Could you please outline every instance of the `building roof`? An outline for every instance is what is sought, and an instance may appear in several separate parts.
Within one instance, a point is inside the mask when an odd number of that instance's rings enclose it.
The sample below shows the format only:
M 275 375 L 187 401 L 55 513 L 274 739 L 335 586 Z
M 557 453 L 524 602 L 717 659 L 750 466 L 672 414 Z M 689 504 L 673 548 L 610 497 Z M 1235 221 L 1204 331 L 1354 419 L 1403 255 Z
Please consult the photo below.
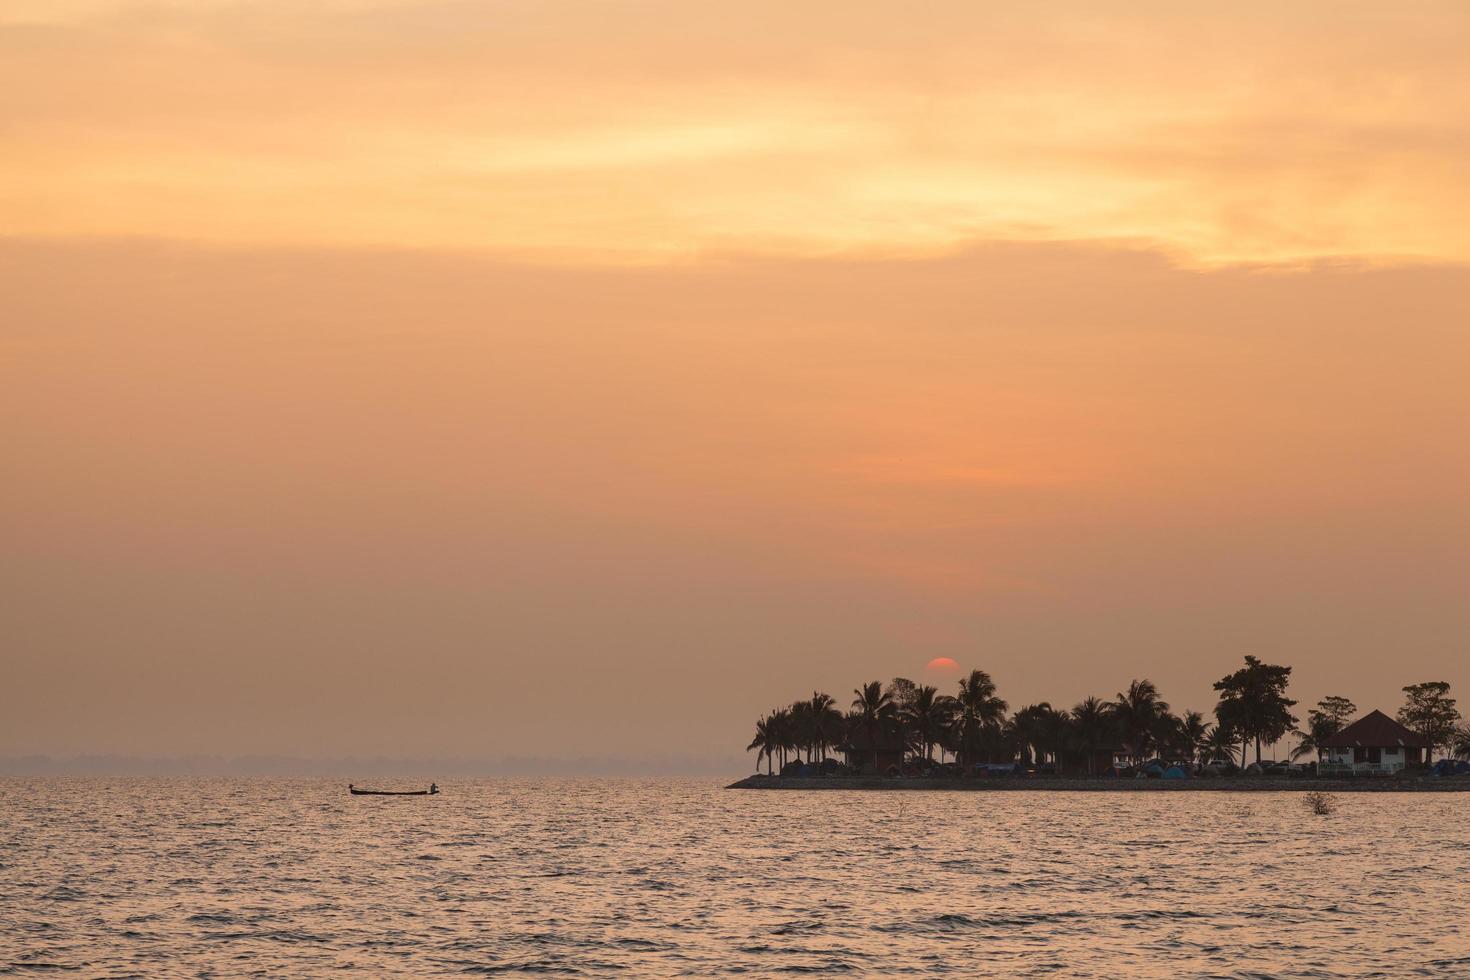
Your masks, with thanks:
M 1402 746 L 1426 748 L 1429 744 L 1426 738 L 1401 724 L 1378 710 L 1374 710 L 1321 742 L 1322 748 L 1376 747 L 1380 748 Z

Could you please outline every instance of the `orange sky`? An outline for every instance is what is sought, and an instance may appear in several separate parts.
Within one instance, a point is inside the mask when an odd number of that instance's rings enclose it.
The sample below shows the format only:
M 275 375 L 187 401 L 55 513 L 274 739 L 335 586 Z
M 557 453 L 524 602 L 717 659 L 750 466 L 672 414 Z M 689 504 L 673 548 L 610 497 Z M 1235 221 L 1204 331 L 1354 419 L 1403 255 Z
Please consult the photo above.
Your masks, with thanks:
M 1209 685 L 1246 652 L 1295 664 L 1304 702 L 1333 692 L 1391 709 L 1403 684 L 1440 677 L 1464 686 L 1470 570 L 1470 190 L 1470 74 L 1461 49 L 1470 15 L 1461 4 L 1303 4 L 1249 15 L 1199 3 L 995 9 L 979 5 L 566 3 L 11 0 L 0 17 L 0 399 L 5 661 L 0 751 L 736 755 L 755 713 L 820 686 L 837 695 L 945 656 L 990 669 L 1012 703 L 1109 693 L 1147 674 L 1178 707 L 1210 708 Z
M 153 235 L 222 242 L 471 248 L 561 260 L 657 261 L 728 248 L 797 255 L 858 248 L 885 253 L 944 250 L 971 239 L 1144 241 L 1190 263 L 1356 256 L 1462 261 L 1470 251 L 1464 171 L 1470 78 L 1462 47 L 1470 16 L 1461 3 L 1303 3 L 1247 13 L 1204 3 L 1136 3 L 1109 14 L 1093 4 L 1001 5 L 941 1 L 922 8 L 829 1 L 744 3 L 391 0 L 9 0 L 0 37 L 5 142 L 0 199 L 12 234 Z

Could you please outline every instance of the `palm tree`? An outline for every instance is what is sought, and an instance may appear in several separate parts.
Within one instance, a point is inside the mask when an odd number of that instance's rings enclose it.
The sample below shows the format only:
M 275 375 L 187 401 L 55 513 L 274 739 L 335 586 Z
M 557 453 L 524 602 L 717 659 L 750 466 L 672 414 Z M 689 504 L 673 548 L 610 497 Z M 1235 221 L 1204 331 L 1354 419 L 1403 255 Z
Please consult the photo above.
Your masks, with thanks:
M 894 717 L 895 709 L 891 693 L 884 690 L 880 681 L 872 681 L 853 691 L 856 696 L 852 704 L 859 729 L 865 737 L 872 755 L 875 771 L 878 763 L 878 749 L 881 737 Z
M 868 719 L 887 717 L 894 709 L 892 693 L 884 689 L 880 681 L 872 681 L 853 691 L 855 695 L 852 708 Z
M 996 696 L 996 685 L 985 671 L 976 669 L 959 682 L 957 733 L 961 762 L 966 765 L 972 764 L 984 744 L 994 741 L 1004 720 L 1008 704 Z
M 1204 746 L 1207 738 L 1209 727 L 1205 721 L 1201 712 L 1195 711 L 1187 711 L 1179 720 L 1179 731 L 1181 747 L 1187 747 L 1188 757 L 1191 762 L 1198 762 L 1200 753 Z
M 1320 700 L 1315 708 L 1309 710 L 1306 727 L 1292 730 L 1302 740 L 1289 756 L 1294 760 L 1318 751 L 1325 740 L 1340 731 L 1357 711 L 1356 707 L 1349 699 L 1339 696 L 1330 696 Z
M 1115 716 L 1110 706 L 1096 697 L 1090 696 L 1072 708 L 1072 736 L 1076 747 L 1086 755 L 1088 775 L 1095 775 L 1095 759 L 1100 751 L 1111 748 L 1116 726 Z
M 1293 729 L 1300 739 L 1300 743 L 1290 752 L 1290 758 L 1294 760 L 1314 754 L 1322 747 L 1322 743 L 1341 728 L 1330 718 L 1310 711 L 1306 728 Z
M 1470 760 L 1470 725 L 1460 725 L 1455 730 L 1450 748 L 1454 758 L 1462 760 Z
M 1205 762 L 1224 761 L 1234 763 L 1236 744 L 1236 734 L 1226 725 L 1216 725 L 1208 729 L 1202 741 L 1202 755 Z
M 937 689 L 931 686 L 921 686 L 915 691 L 906 714 L 906 724 L 914 739 L 916 748 L 926 760 L 932 759 L 932 750 L 935 745 L 942 745 L 946 731 L 952 723 L 957 704 L 953 698 L 937 694 Z
M 812 697 L 806 704 L 812 726 L 813 743 L 821 760 L 826 761 L 828 748 L 841 741 L 843 719 L 840 711 L 836 708 L 834 699 L 830 695 L 813 691 Z
M 797 701 L 787 708 L 791 722 L 793 743 L 798 751 L 804 750 L 806 757 L 804 761 L 810 762 L 813 742 L 815 742 L 815 722 L 811 715 L 810 703 L 805 701 Z
M 1182 742 L 1181 731 L 1182 718 L 1166 711 L 1157 714 L 1149 728 L 1149 739 L 1153 745 L 1155 754 L 1171 762 L 1182 750 L 1179 744 Z
M 787 752 L 796 750 L 797 743 L 794 720 L 790 708 L 782 708 L 772 712 L 769 723 L 775 749 L 779 752 L 781 768 L 785 769 L 788 759 Z
M 775 747 L 775 741 L 769 716 L 757 720 L 755 736 L 751 743 L 747 746 L 747 751 L 754 749 L 759 749 L 756 759 L 756 771 L 758 772 L 762 755 L 766 758 L 769 776 L 771 772 L 771 757 Z
M 937 745 L 940 751 L 940 762 L 944 764 L 946 754 L 952 755 L 957 763 L 959 759 L 960 747 L 960 728 L 958 703 L 956 699 L 950 698 L 954 705 L 954 709 L 949 725 L 945 728 Z
M 916 730 L 914 707 L 920 687 L 907 678 L 896 677 L 888 685 L 886 689 L 892 704 L 892 712 L 889 728 L 900 748 L 900 761 L 910 753 L 916 756 L 922 751 L 918 734 Z
M 1070 730 L 1070 716 L 1065 712 L 1059 711 L 1045 703 L 1045 709 L 1039 719 L 1037 727 L 1039 740 L 1038 751 L 1042 757 L 1038 764 L 1050 762 L 1058 773 L 1063 769 L 1067 737 Z
M 1052 708 L 1047 702 L 1022 707 L 1013 716 L 1010 723 L 1010 732 L 1022 749 L 1023 756 L 1029 750 L 1032 760 L 1038 766 L 1044 762 L 1050 742 Z
M 1147 679 L 1133 681 L 1126 692 L 1120 692 L 1112 703 L 1121 732 L 1131 756 L 1135 762 L 1146 757 L 1150 747 L 1158 716 L 1169 713 L 1169 705 L 1160 699 L 1155 685 Z

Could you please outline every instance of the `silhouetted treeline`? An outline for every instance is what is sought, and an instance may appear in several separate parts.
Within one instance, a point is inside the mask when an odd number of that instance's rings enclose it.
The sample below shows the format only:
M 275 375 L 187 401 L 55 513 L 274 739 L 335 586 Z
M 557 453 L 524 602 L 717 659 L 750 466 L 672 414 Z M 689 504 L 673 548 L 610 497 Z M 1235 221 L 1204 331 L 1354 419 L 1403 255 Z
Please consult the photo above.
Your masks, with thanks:
M 831 695 L 819 692 L 761 717 L 750 745 L 769 772 L 794 760 L 819 764 L 839 753 L 861 768 L 927 767 L 952 757 L 963 769 L 981 763 L 1021 763 L 1073 774 L 1097 774 L 1120 757 L 1135 763 L 1149 758 L 1189 764 L 1228 763 L 1245 766 L 1250 749 L 1259 763 L 1263 746 L 1277 743 L 1290 732 L 1301 738 L 1292 759 L 1315 753 L 1320 742 L 1341 729 L 1357 712 L 1355 704 L 1341 696 L 1326 696 L 1309 712 L 1303 728 L 1291 709 L 1298 703 L 1285 695 L 1292 667 L 1268 664 L 1248 655 L 1242 667 L 1213 684 L 1219 698 L 1209 720 L 1199 711 L 1174 712 L 1149 679 L 1136 680 L 1110 698 L 1088 697 L 1066 709 L 1042 701 L 1011 710 L 987 672 L 976 669 L 960 680 L 954 694 L 898 677 L 886 685 L 876 680 L 857 687 L 845 711 Z M 1438 681 L 1408 686 L 1399 721 L 1428 737 L 1433 745 L 1470 759 L 1470 727 L 1456 725 L 1460 718 L 1447 683 Z

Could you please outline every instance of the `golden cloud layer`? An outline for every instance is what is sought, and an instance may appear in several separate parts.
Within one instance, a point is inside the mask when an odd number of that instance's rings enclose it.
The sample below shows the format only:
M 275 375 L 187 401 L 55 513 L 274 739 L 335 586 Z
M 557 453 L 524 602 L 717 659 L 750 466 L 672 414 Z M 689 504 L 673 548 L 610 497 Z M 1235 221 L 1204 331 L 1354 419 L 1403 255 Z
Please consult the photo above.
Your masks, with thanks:
M 0 212 L 10 233 L 53 236 L 143 235 L 230 242 L 469 248 L 557 260 L 659 261 L 717 249 L 788 253 L 942 251 L 966 240 L 1130 240 L 1165 249 L 1188 263 L 1289 262 L 1320 258 L 1464 260 L 1470 257 L 1470 71 L 1462 50 L 1470 9 L 1459 3 L 1315 3 L 1251 10 L 1150 2 L 1104 12 L 1092 5 L 756 3 L 727 6 L 656 0 L 625 5 L 547 0 L 486 3 L 416 0 L 366 2 L 21 0 L 0 11 Z

